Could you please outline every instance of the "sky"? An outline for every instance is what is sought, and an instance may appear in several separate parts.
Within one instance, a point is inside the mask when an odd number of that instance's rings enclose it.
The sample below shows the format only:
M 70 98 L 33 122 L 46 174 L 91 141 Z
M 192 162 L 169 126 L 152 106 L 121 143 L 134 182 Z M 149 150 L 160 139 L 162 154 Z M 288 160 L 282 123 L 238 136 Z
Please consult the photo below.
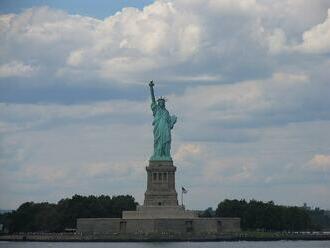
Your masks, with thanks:
M 2 1 L 0 8 L 0 209 L 15 209 L 25 201 L 55 202 L 75 194 L 90 195 L 108 195 L 131 194 L 142 204 L 146 185 L 146 167 L 153 150 L 152 119 L 148 82 L 154 79 L 156 96 L 166 96 L 168 112 L 179 117 L 172 134 L 172 156 L 177 167 L 176 178 L 177 191 L 183 186 L 189 191 L 185 196 L 185 204 L 188 209 L 214 208 L 224 199 L 254 199 L 286 205 L 311 206 L 330 210 L 330 0 L 246 0 L 242 1 L 220 0 L 94 1 Z

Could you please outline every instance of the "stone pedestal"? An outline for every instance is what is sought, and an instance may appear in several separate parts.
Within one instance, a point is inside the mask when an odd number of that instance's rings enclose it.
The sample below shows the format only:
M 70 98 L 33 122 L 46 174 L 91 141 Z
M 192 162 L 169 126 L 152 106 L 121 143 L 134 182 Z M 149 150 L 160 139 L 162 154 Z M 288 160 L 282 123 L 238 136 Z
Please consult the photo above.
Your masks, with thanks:
M 151 206 L 178 206 L 177 193 L 175 189 L 175 174 L 176 168 L 173 164 L 173 161 L 149 161 L 149 166 L 146 167 L 147 175 L 147 189 L 145 193 L 144 207 Z
M 185 210 L 183 206 L 179 206 L 177 197 L 177 193 L 175 189 L 175 174 L 176 168 L 173 164 L 173 161 L 149 161 L 149 166 L 146 167 L 147 175 L 147 189 L 145 193 L 145 197 L 143 206 L 138 206 L 136 211 L 123 211 L 123 219 L 157 219 L 162 218 L 172 219 L 183 218 L 188 219 L 197 217 L 197 213 L 194 211 L 189 211 Z

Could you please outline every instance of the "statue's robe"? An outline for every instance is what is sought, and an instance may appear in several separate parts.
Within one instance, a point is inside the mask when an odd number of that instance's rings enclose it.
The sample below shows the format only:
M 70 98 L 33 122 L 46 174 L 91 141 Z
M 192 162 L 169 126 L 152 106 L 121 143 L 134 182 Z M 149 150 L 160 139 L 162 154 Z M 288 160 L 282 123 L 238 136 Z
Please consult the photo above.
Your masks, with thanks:
M 171 143 L 171 130 L 173 127 L 176 120 L 175 116 L 170 116 L 168 111 L 166 109 L 159 106 L 155 102 L 151 104 L 151 108 L 153 113 L 154 119 L 152 124 L 154 127 L 153 131 L 154 137 L 154 153 L 150 160 L 172 160 L 170 155 Z

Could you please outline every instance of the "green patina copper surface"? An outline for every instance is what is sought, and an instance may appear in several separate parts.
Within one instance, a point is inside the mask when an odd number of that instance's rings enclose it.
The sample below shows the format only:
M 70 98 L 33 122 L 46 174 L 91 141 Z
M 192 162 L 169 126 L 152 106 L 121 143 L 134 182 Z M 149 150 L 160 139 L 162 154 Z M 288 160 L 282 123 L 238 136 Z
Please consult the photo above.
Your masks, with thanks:
M 170 116 L 169 112 L 165 107 L 165 99 L 159 98 L 156 103 L 154 94 L 154 90 L 153 88 L 154 84 L 152 80 L 149 84 L 150 87 L 151 99 L 152 100 L 151 107 L 153 114 L 154 119 L 152 124 L 154 128 L 153 127 L 154 143 L 154 150 L 153 154 L 150 159 L 152 161 L 158 161 L 162 160 L 171 161 L 172 159 L 170 154 L 171 144 L 171 130 L 174 126 L 177 120 L 177 116 Z

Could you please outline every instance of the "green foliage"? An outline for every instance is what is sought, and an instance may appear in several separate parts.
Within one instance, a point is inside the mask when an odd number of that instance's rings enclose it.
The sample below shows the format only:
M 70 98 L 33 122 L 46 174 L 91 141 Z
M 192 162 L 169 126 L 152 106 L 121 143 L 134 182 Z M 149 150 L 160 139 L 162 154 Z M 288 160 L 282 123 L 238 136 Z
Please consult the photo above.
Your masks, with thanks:
M 18 232 L 59 232 L 64 231 L 65 228 L 76 228 L 76 218 L 93 218 L 120 217 L 123 210 L 135 210 L 137 205 L 134 198 L 128 195 L 114 196 L 113 197 L 102 195 L 98 197 L 94 196 L 88 196 L 74 195 L 73 197 L 60 200 L 57 204 L 28 202 L 24 203 L 15 211 L 2 215 L 1 216 L 2 223 L 8 228 L 11 233 Z
M 251 230 L 280 231 L 296 231 L 309 230 L 313 229 L 312 223 L 307 211 L 305 209 L 298 207 L 291 207 L 276 205 L 272 201 L 265 203 L 261 201 L 252 200 L 248 202 L 244 200 L 230 200 L 226 199 L 218 205 L 216 212 L 216 216 L 223 217 L 241 217 L 241 227 L 246 230 Z
M 320 230 L 324 229 L 326 230 L 330 230 L 330 217 L 326 212 L 325 210 L 322 210 L 318 208 L 315 208 L 315 210 L 307 210 L 307 212 L 313 224 L 313 228 L 316 230 Z
M 43 230 L 47 232 L 48 231 L 52 231 L 53 228 L 56 228 L 58 224 L 56 220 L 56 213 L 55 204 L 26 202 L 20 206 L 17 210 L 7 214 L 4 224 L 8 227 L 11 232 L 18 232 L 39 231 Z
M 215 216 L 215 211 L 210 207 L 208 208 L 201 213 L 200 212 L 199 217 L 206 218 L 210 218 Z

